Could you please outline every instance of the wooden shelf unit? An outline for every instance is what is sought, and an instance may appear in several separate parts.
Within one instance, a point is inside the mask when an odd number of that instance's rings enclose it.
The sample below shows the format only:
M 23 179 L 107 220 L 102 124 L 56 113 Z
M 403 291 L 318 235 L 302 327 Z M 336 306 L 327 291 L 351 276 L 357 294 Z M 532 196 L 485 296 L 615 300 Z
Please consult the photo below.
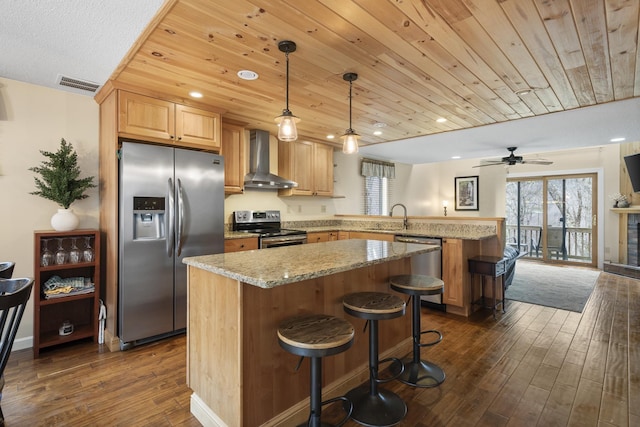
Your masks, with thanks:
M 34 231 L 34 342 L 33 347 L 34 357 L 38 357 L 41 349 L 86 338 L 92 338 L 97 342 L 98 334 L 98 320 L 100 289 L 100 231 L 91 229 L 83 229 L 66 232 L 46 231 Z M 57 247 L 55 239 L 62 237 L 64 250 L 69 251 L 71 245 L 71 241 L 73 237 L 77 238 L 78 247 L 81 251 L 84 247 L 84 238 L 88 236 L 94 253 L 92 262 L 67 263 L 59 265 L 41 266 L 41 258 L 44 240 L 49 238 L 52 243 L 48 245 L 49 250 L 55 254 Z M 45 299 L 43 291 L 44 283 L 54 275 L 64 278 L 75 277 L 89 278 L 94 284 L 94 292 L 90 293 L 70 295 L 56 298 Z M 66 335 L 59 335 L 59 328 L 65 320 L 72 323 L 74 327 L 73 333 Z

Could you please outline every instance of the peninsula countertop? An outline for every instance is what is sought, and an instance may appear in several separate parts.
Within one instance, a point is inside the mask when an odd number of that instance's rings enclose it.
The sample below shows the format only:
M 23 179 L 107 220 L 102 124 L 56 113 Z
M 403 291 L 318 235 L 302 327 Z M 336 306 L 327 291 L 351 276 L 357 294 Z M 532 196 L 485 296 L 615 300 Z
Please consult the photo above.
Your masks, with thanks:
M 372 240 L 350 239 L 302 245 L 298 245 L 248 251 L 190 257 L 182 259 L 185 264 L 266 289 L 282 285 L 320 277 L 428 252 L 441 250 L 441 246 Z

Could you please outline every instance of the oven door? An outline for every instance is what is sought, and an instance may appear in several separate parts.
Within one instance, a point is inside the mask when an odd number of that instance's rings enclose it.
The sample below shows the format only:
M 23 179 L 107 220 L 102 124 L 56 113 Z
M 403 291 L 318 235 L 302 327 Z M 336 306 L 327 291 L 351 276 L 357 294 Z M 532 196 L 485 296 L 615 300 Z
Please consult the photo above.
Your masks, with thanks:
M 306 234 L 297 234 L 299 235 L 280 236 L 276 236 L 266 237 L 260 238 L 259 247 L 261 249 L 277 247 L 297 245 L 303 244 L 307 243 L 307 238 Z

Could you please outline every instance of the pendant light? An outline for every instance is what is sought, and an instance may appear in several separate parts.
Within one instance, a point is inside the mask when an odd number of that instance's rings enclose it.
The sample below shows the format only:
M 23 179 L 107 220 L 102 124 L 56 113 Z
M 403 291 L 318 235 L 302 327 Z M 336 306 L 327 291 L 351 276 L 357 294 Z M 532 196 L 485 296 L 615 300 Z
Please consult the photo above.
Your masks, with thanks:
M 289 53 L 296 51 L 296 45 L 294 41 L 284 40 L 278 43 L 279 50 L 285 53 L 286 61 L 286 106 L 281 115 L 275 118 L 275 120 L 279 127 L 278 132 L 278 139 L 282 141 L 288 142 L 297 140 L 298 136 L 296 125 L 300 120 L 299 118 L 293 115 L 289 109 L 288 103 L 289 93 Z
M 356 80 L 358 76 L 356 73 L 346 73 L 342 76 L 345 81 L 349 81 L 349 127 L 341 138 L 343 139 L 343 152 L 347 154 L 352 154 L 358 152 L 359 149 L 358 144 L 358 140 L 359 136 L 352 128 L 352 82 Z

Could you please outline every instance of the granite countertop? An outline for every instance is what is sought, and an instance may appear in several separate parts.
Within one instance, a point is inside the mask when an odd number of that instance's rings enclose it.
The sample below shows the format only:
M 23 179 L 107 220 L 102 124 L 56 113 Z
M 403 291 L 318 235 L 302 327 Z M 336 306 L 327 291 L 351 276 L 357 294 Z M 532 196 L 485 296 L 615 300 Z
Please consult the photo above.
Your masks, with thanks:
M 372 240 L 352 239 L 282 247 L 231 253 L 189 257 L 182 259 L 185 264 L 266 289 L 286 284 L 329 275 L 432 251 L 441 250 L 440 246 Z
M 364 232 L 397 235 L 404 235 L 428 237 L 451 238 L 474 240 L 480 240 L 497 236 L 495 230 L 487 227 L 467 226 L 464 224 L 456 224 L 443 227 L 432 226 L 428 229 L 411 229 L 407 230 L 397 229 L 387 229 L 365 228 L 350 226 L 331 226 L 309 227 L 298 227 L 297 229 L 303 230 L 308 233 L 317 232 L 344 231 L 349 232 Z
M 488 227 L 468 226 L 464 224 L 448 225 L 439 226 L 436 224 L 429 227 L 430 228 L 404 230 L 400 229 L 383 229 L 365 228 L 349 225 L 335 225 L 311 227 L 286 227 L 306 231 L 307 233 L 320 232 L 336 232 L 340 231 L 353 232 L 365 232 L 398 235 L 404 235 L 430 237 L 463 239 L 470 240 L 481 240 L 489 238 L 496 237 L 495 228 Z M 258 237 L 258 234 L 228 231 L 224 235 L 225 239 L 234 239 L 252 237 Z

